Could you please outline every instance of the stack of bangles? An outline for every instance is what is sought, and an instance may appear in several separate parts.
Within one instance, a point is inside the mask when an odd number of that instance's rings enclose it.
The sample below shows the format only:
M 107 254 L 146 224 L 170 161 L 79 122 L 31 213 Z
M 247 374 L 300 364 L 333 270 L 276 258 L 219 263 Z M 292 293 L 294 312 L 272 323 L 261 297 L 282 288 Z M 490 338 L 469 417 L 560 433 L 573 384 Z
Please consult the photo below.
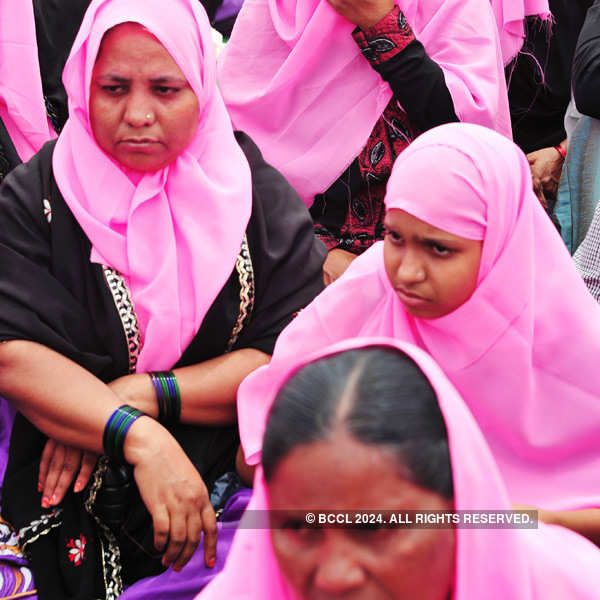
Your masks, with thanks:
M 122 405 L 113 412 L 106 424 L 103 436 L 103 447 L 106 455 L 117 462 L 125 463 L 124 450 L 125 437 L 132 424 L 141 416 L 146 416 L 143 412 L 128 405 Z M 178 422 L 181 414 L 181 398 L 178 384 L 174 374 L 170 371 L 167 372 L 153 372 L 149 373 L 156 395 L 159 410 L 158 421 L 162 423 Z
M 175 375 L 170 371 L 165 372 L 150 372 L 149 375 L 153 384 L 158 404 L 159 413 L 158 416 L 158 421 L 162 423 L 170 423 L 179 421 L 181 412 L 181 400 L 179 388 Z

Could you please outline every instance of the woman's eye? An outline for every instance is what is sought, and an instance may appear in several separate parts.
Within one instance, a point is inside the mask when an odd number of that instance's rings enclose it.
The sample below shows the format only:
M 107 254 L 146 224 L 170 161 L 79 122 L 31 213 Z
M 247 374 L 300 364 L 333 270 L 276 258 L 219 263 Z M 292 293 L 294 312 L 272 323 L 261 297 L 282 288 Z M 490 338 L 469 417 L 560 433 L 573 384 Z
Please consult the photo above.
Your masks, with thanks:
M 452 250 L 440 244 L 435 243 L 431 242 L 430 247 L 435 255 L 440 256 L 449 256 L 452 252 Z
M 401 235 L 394 231 L 393 230 L 385 229 L 384 234 L 387 237 L 395 244 L 399 244 L 402 243 L 403 239 Z
M 175 95 L 178 91 L 179 93 L 179 88 L 172 87 L 166 86 L 157 86 L 153 89 L 158 95 L 165 96 Z
M 126 90 L 126 86 L 121 84 L 117 84 L 113 85 L 106 85 L 102 86 L 102 90 L 109 94 L 114 95 L 123 94 Z

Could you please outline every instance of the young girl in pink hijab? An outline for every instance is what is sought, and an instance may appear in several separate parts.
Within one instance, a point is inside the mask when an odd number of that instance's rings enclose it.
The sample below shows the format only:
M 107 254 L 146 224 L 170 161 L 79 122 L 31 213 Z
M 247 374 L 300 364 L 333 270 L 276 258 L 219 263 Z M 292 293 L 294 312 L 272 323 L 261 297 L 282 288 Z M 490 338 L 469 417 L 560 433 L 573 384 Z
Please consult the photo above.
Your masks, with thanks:
M 396 162 L 386 195 L 386 239 L 365 253 L 339 281 L 325 290 L 280 336 L 270 365 L 249 376 L 238 391 L 238 407 L 241 438 L 248 463 L 259 463 L 264 426 L 280 372 L 286 372 L 299 352 L 309 353 L 330 343 L 363 335 L 383 335 L 414 343 L 431 355 L 461 394 L 485 435 L 503 476 L 512 502 L 554 511 L 542 516 L 549 520 L 592 516 L 594 531 L 588 532 L 600 541 L 597 513 L 564 513 L 556 511 L 600 507 L 600 489 L 596 475 L 600 469 L 600 370 L 596 367 L 600 349 L 600 308 L 587 290 L 559 236 L 533 194 L 528 161 L 516 145 L 491 130 L 474 125 L 454 124 L 434 129 L 420 137 Z
M 465 528 L 448 521 L 438 528 L 419 528 L 414 510 L 426 515 L 458 517 L 461 510 L 510 514 L 511 500 L 500 472 L 481 431 L 454 387 L 431 357 L 411 344 L 383 338 L 360 338 L 341 342 L 298 357 L 273 382 L 277 392 L 265 432 L 261 467 L 256 472 L 253 497 L 235 539 L 225 569 L 198 598 L 202 600 L 240 599 L 301 600 L 356 598 L 372 600 L 514 600 L 549 599 L 590 600 L 596 597 L 600 579 L 600 551 L 589 541 L 567 529 L 541 524 L 533 528 L 500 526 Z M 367 524 L 319 525 L 318 517 L 335 514 L 368 517 Z M 392 515 L 400 515 L 405 525 L 389 525 Z M 317 526 L 307 525 L 306 517 L 314 513 Z
M 252 135 L 267 160 L 280 170 L 311 209 L 317 235 L 327 244 L 329 252 L 324 271 L 326 283 L 335 280 L 355 257 L 383 237 L 384 193 L 394 160 L 420 133 L 443 123 L 461 121 L 482 124 L 510 137 L 511 129 L 498 28 L 490 3 L 482 0 L 352 0 L 344 3 L 337 0 L 246 0 L 220 62 L 219 84 L 234 125 Z
M 235 395 L 239 384 L 250 371 L 267 362 L 279 332 L 322 288 L 323 247 L 315 238 L 307 209 L 281 175 L 266 163 L 248 136 L 234 132 L 216 84 L 216 65 L 210 27 L 200 2 L 190 0 L 143 0 L 92 0 L 63 73 L 70 115 L 60 137 L 6 177 L 0 195 L 0 393 L 19 410 L 12 431 L 8 463 L 2 486 L 2 515 L 15 529 L 20 553 L 26 551 L 40 599 L 110 600 L 124 593 L 136 598 L 135 584 L 143 577 L 159 575 L 152 587 L 166 597 L 192 598 L 209 570 L 217 565 L 215 514 L 208 497 L 215 480 L 234 468 L 239 442 L 235 420 Z M 193 556 L 197 564 L 186 576 L 176 576 Z M 204 531 L 204 549 L 194 553 Z

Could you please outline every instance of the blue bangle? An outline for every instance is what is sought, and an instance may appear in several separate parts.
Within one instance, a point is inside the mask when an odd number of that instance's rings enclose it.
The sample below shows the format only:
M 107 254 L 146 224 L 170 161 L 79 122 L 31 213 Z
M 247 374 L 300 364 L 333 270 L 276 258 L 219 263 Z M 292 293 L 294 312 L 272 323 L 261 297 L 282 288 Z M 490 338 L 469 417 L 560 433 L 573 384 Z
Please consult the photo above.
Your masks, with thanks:
M 179 422 L 181 411 L 181 400 L 179 387 L 175 375 L 170 371 L 166 372 L 151 372 L 149 373 L 156 395 L 158 407 L 158 421 L 162 423 Z
M 103 437 L 103 444 L 104 452 L 107 456 L 116 461 L 121 463 L 125 463 L 124 450 L 124 444 L 127 433 L 132 424 L 140 417 L 146 414 L 128 405 L 123 405 L 114 411 L 108 420 L 105 427 Z

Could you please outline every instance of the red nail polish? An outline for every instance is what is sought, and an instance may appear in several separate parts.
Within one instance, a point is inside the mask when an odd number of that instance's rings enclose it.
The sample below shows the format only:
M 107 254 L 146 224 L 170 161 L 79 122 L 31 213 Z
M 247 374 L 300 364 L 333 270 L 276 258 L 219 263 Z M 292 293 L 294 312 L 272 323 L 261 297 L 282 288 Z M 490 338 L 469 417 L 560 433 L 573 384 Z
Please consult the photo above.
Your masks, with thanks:
M 43 508 L 49 508 L 49 501 L 47 497 L 44 497 L 42 500 L 41 504 Z
M 57 503 L 57 499 L 56 495 L 52 495 L 51 499 L 50 500 L 50 504 L 52 505 L 56 505 Z
M 213 558 L 209 560 L 207 564 L 209 568 L 214 568 L 214 567 L 216 563 L 216 558 Z
M 77 493 L 81 491 L 83 487 L 81 483 L 79 482 L 77 482 L 74 487 L 74 492 Z
M 40 483 L 38 483 L 37 488 L 38 492 L 42 492 L 43 490 L 43 485 Z

